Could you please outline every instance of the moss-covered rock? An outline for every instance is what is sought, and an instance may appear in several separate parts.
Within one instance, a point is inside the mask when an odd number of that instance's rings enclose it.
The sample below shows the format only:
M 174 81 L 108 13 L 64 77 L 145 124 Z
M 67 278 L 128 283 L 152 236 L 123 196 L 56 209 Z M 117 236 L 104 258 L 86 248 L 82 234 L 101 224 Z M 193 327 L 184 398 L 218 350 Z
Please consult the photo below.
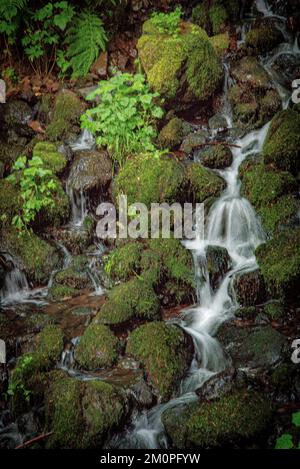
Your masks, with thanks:
M 192 21 L 196 24 L 203 28 L 211 35 L 219 34 L 221 32 L 225 29 L 228 23 L 228 19 L 238 14 L 239 6 L 236 1 L 231 1 L 223 2 L 219 0 L 210 1 L 204 0 L 193 8 L 192 15 Z
M 246 46 L 250 48 L 254 53 L 261 54 L 265 53 L 273 49 L 276 45 L 280 43 L 283 39 L 282 33 L 277 29 L 275 25 L 262 25 L 264 26 L 252 28 L 246 35 L 245 42 Z
M 184 171 L 182 165 L 169 156 L 160 156 L 156 158 L 153 154 L 143 154 L 128 160 L 114 180 L 113 194 L 116 201 L 119 196 L 126 194 L 128 205 L 132 204 L 136 202 L 143 203 L 150 209 L 152 203 L 171 202 L 177 202 L 181 194 L 184 177 Z
M 266 429 L 269 423 L 271 415 L 270 404 L 255 392 L 245 389 L 241 389 L 224 396 L 217 400 L 208 402 L 193 403 L 187 406 L 168 409 L 163 413 L 162 418 L 166 431 L 176 448 L 186 448 L 195 447 L 202 448 L 227 447 L 241 445 L 251 441 L 257 442 Z
M 276 115 L 272 120 L 264 145 L 263 150 L 264 162 L 273 164 L 277 169 L 289 171 L 296 175 L 300 169 L 300 114 L 294 110 L 285 110 L 276 114 Z
M 222 77 L 222 69 L 218 58 L 213 47 L 210 43 L 206 32 L 197 26 L 189 23 L 181 23 L 180 28 L 180 33 L 176 35 L 169 35 L 160 33 L 151 19 L 146 21 L 143 27 L 143 35 L 139 40 L 137 46 L 140 58 L 146 73 L 150 86 L 156 91 L 169 100 L 176 99 L 185 105 L 192 104 L 195 100 L 202 101 L 207 99 L 215 92 L 219 85 Z
M 8 226 L 11 225 L 12 219 L 19 209 L 21 204 L 21 199 L 20 195 L 18 191 L 13 184 L 8 181 L 4 179 L 0 181 L 0 227 Z
M 38 213 L 36 218 L 34 222 L 34 227 L 37 226 L 42 227 L 49 226 L 56 227 L 61 225 L 67 222 L 69 218 L 70 214 L 70 202 L 68 197 L 64 189 L 61 181 L 58 178 L 54 177 L 53 178 L 56 184 L 55 192 L 54 190 L 52 197 L 54 205 L 42 210 Z
M 46 132 L 47 137 L 52 141 L 66 140 L 72 135 L 72 131 L 76 131 L 79 129 L 74 126 L 79 123 L 79 119 L 85 108 L 84 104 L 74 92 L 64 89 L 59 92 L 56 96 L 52 113 L 51 112 L 50 123 L 47 127 Z
M 161 148 L 166 149 L 164 148 L 171 149 L 181 144 L 184 137 L 188 134 L 190 130 L 190 126 L 188 123 L 177 117 L 173 117 L 162 129 L 158 137 L 158 143 Z
M 77 152 L 71 167 L 68 180 L 69 188 L 75 192 L 96 190 L 94 189 L 101 189 L 103 193 L 108 187 L 112 178 L 112 163 L 107 152 L 95 150 L 91 151 L 83 151 Z
M 63 285 L 56 284 L 51 286 L 48 291 L 48 298 L 54 301 L 61 301 L 67 298 L 75 297 L 79 295 L 80 295 L 80 290 L 70 287 Z
M 215 2 L 212 6 L 209 11 L 209 17 L 211 25 L 211 27 L 213 35 L 219 34 L 225 28 L 228 18 L 228 14 L 224 6 L 220 4 Z
M 109 384 L 102 381 L 93 381 L 83 382 L 75 379 L 65 378 L 56 381 L 51 385 L 46 397 L 46 421 L 48 429 L 54 433 L 48 441 L 48 447 L 55 448 L 71 448 L 73 449 L 102 447 L 112 434 L 112 431 L 118 428 L 126 412 L 126 402 L 122 394 Z
M 227 167 L 231 166 L 233 160 L 233 156 L 231 151 L 229 147 L 222 145 L 216 145 L 204 151 L 201 155 L 201 161 L 203 165 L 209 168 L 216 169 L 223 169 Z
M 214 173 L 209 170 L 205 168 L 199 163 L 193 163 L 187 166 L 186 173 L 186 178 L 187 190 L 190 195 L 190 199 L 194 202 L 200 203 L 211 197 L 218 197 L 225 188 L 225 181 Z
M 263 311 L 271 320 L 278 320 L 283 319 L 285 315 L 286 309 L 283 303 L 279 301 L 270 301 L 264 306 Z
M 300 260 L 300 247 L 299 245 L 300 231 L 299 226 L 298 228 L 280 233 L 270 240 L 258 247 L 255 254 L 269 294 L 277 298 L 282 298 L 291 301 L 299 296 Z
M 85 331 L 80 340 L 79 344 L 76 348 L 76 361 L 78 362 L 79 366 L 85 369 L 90 370 L 112 366 L 118 357 L 118 339 L 110 330 L 107 326 L 100 324 L 91 324 Z
M 259 270 L 256 270 L 251 272 L 243 272 L 236 275 L 233 282 L 233 286 L 237 302 L 242 306 L 251 306 L 261 304 L 266 300 L 266 294 L 264 282 Z
M 227 33 L 221 33 L 223 34 L 218 34 L 214 36 L 210 37 L 210 42 L 212 45 L 218 57 L 222 58 L 230 47 L 230 41 L 229 34 Z
M 298 204 L 292 195 L 287 194 L 297 189 L 297 182 L 290 173 L 286 171 L 278 171 L 262 163 L 250 163 L 246 162 L 240 169 L 240 173 L 242 180 L 242 193 L 252 204 L 261 218 L 263 226 L 266 232 L 272 235 L 286 225 L 290 224 L 294 219 L 298 209 Z
M 49 142 L 39 142 L 34 146 L 33 151 L 33 155 L 42 159 L 44 163 L 44 167 L 51 170 L 54 174 L 58 174 L 62 172 L 65 168 L 67 163 L 67 158 L 63 153 L 59 152 L 56 144 Z
M 163 399 L 167 399 L 173 396 L 179 381 L 183 376 L 188 367 L 192 357 L 191 349 L 188 345 L 187 338 L 181 329 L 176 326 L 166 324 L 162 322 L 152 322 L 139 327 L 129 335 L 126 352 L 132 355 L 142 363 L 152 384 L 159 392 Z
M 25 272 L 29 280 L 31 280 L 36 283 L 47 283 L 48 280 L 52 271 L 59 266 L 60 260 L 58 253 L 54 247 L 33 233 L 27 232 L 20 234 L 13 228 L 6 229 L 2 231 L 1 248 L 10 253 L 18 267 Z
M 120 324 L 135 318 L 139 318 L 151 320 L 157 318 L 159 314 L 159 303 L 155 293 L 150 283 L 136 278 L 115 287 L 108 292 L 108 299 L 97 315 L 95 321 L 99 323 L 111 325 Z
M 12 130 L 18 135 L 29 137 L 32 137 L 33 133 L 32 129 L 26 124 L 30 121 L 33 111 L 28 103 L 20 99 L 10 99 L 2 106 L 1 110 L 1 118 L 0 116 L 1 127 L 11 131 Z
M 173 238 L 169 239 L 152 239 L 146 242 L 141 243 L 137 241 L 128 243 L 115 249 L 107 256 L 105 267 L 106 271 L 114 281 L 121 281 L 128 280 L 136 275 L 140 277 L 151 284 L 160 297 L 167 298 L 170 305 L 173 301 L 177 304 L 189 300 L 194 290 L 194 282 L 192 258 L 190 254 L 182 245 L 178 239 Z
M 209 274 L 210 282 L 213 288 L 216 288 L 221 280 L 229 270 L 231 266 L 231 261 L 230 257 L 226 248 L 218 246 L 208 246 L 206 249 L 206 253 L 207 269 Z

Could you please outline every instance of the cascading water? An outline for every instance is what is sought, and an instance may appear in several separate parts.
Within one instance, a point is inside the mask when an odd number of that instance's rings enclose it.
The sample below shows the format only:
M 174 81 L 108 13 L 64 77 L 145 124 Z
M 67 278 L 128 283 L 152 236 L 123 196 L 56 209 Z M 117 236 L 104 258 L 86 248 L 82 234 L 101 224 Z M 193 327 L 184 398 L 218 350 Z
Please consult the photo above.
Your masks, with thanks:
M 8 254 L 4 254 L 3 257 L 6 264 L 10 266 L 5 276 L 4 283 L 0 292 L 0 305 L 5 305 L 21 301 L 27 297 L 30 289 L 25 275 L 14 263 L 13 258 Z
M 226 366 L 226 361 L 219 343 L 214 337 L 221 323 L 232 316 L 237 306 L 232 290 L 232 281 L 237 273 L 255 270 L 257 265 L 254 253 L 257 246 L 263 242 L 265 238 L 263 230 L 253 208 L 247 199 L 243 198 L 240 194 L 239 167 L 247 156 L 260 153 L 267 134 L 269 123 L 259 130 L 251 132 L 242 138 L 234 142 L 233 151 L 233 161 L 232 166 L 221 171 L 215 171 L 227 182 L 227 187 L 222 195 L 211 208 L 208 216 L 203 240 L 198 237 L 193 241 L 185 242 L 186 248 L 192 251 L 195 264 L 195 274 L 197 285 L 197 292 L 198 304 L 194 307 L 182 312 L 180 319 L 175 321 L 193 340 L 195 352 L 188 376 L 182 382 L 180 388 L 180 396 L 164 404 L 159 404 L 149 411 L 145 411 L 136 416 L 125 435 L 118 436 L 111 442 L 111 446 L 121 448 L 166 448 L 168 444 L 161 418 L 164 410 L 180 406 L 197 399 L 195 390 L 203 385 L 211 376 L 223 370 Z M 206 258 L 206 248 L 210 245 L 226 248 L 231 259 L 232 265 L 231 270 L 225 275 L 217 289 L 213 291 L 210 284 Z M 281 96 L 283 108 L 288 106 L 290 94 L 277 82 L 266 62 L 265 67 L 271 77 Z M 257 0 L 256 4 L 257 10 L 265 16 L 275 16 L 265 1 Z M 224 114 L 228 123 L 231 128 L 231 113 L 224 90 Z M 298 43 L 289 41 L 282 48 L 298 55 Z M 224 67 L 226 74 L 225 87 L 230 86 L 228 68 Z

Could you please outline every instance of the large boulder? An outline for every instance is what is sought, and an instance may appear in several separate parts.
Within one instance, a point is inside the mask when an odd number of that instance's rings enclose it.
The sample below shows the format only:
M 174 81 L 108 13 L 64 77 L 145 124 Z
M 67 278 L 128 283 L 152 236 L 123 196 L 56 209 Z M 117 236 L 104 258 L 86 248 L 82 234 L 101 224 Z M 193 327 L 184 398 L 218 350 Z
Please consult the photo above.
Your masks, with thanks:
M 213 146 L 201 153 L 200 157 L 203 165 L 209 168 L 216 169 L 224 169 L 232 164 L 233 160 L 233 156 L 231 151 L 229 147 L 220 144 L 220 145 Z
M 171 149 L 181 144 L 184 137 L 188 134 L 190 130 L 190 126 L 188 123 L 177 117 L 173 117 L 162 129 L 159 134 L 158 139 L 158 143 L 161 148 L 166 149 L 164 148 Z
M 127 412 L 127 402 L 122 392 L 118 390 L 113 386 L 103 381 L 87 381 L 85 382 L 75 379 L 65 377 L 56 380 L 51 384 L 46 395 L 46 424 L 49 431 L 53 432 L 47 443 L 47 447 L 54 448 L 70 449 L 95 448 L 102 447 L 112 434 L 120 425 Z
M 242 272 L 237 274 L 234 278 L 233 287 L 237 302 L 242 306 L 251 306 L 261 304 L 266 300 L 266 294 L 264 282 L 263 277 L 258 269 L 251 272 Z
M 105 151 L 83 151 L 81 152 L 77 152 L 71 167 L 68 182 L 69 189 L 78 192 L 82 191 L 87 192 L 91 191 L 95 189 L 100 189 L 104 192 L 108 187 L 112 178 L 112 164 L 107 152 Z
M 275 298 L 281 298 L 290 301 L 299 298 L 300 262 L 300 247 L 299 243 L 300 233 L 300 227 L 280 233 L 277 236 L 258 247 L 255 253 L 268 293 Z
M 243 447 L 246 443 L 257 442 L 262 437 L 269 424 L 271 412 L 269 403 L 254 391 L 245 388 L 237 390 L 216 400 L 205 402 L 195 402 L 188 405 L 171 408 L 165 411 L 162 416 L 162 421 L 165 427 L 166 432 L 171 439 L 175 447 L 180 449 L 187 448 L 209 448 L 238 446 Z
M 179 327 L 161 322 L 152 322 L 139 327 L 132 332 L 128 339 L 126 351 L 140 361 L 144 367 L 150 382 L 165 401 L 174 395 L 181 379 L 187 371 L 191 361 L 193 353 L 191 344 L 189 339 Z
M 192 163 L 187 166 L 186 171 L 186 189 L 189 199 L 193 202 L 197 203 L 201 203 L 208 199 L 212 197 L 218 197 L 225 188 L 226 185 L 224 180 L 213 172 L 198 163 Z
M 0 121 L 2 125 L 2 128 L 13 130 L 16 134 L 27 137 L 33 137 L 33 132 L 28 125 L 28 121 L 29 122 L 33 113 L 32 109 L 26 102 L 19 99 L 10 100 L 5 104 L 1 104 L 1 116 Z
M 80 340 L 79 344 L 76 348 L 76 360 L 81 368 L 89 370 L 94 370 L 99 368 L 108 367 L 114 364 L 118 355 L 118 339 L 110 330 L 107 326 L 100 324 L 91 324 L 85 331 Z
M 260 55 L 264 53 L 268 52 L 281 42 L 283 42 L 283 36 L 280 30 L 276 28 L 276 24 L 268 22 L 270 24 L 263 24 L 259 26 L 257 25 L 250 30 L 246 35 L 245 40 L 245 44 L 251 53 Z
M 285 110 L 276 114 L 271 123 L 263 148 L 263 155 L 265 163 L 270 163 L 280 170 L 284 170 L 292 172 L 296 176 L 300 169 L 300 114 L 295 110 Z
M 182 22 L 178 34 L 174 35 L 163 32 L 156 25 L 154 20 L 150 19 L 143 24 L 143 33 L 137 44 L 138 52 L 150 86 L 163 97 L 170 102 L 176 98 L 176 102 L 179 102 L 181 107 L 189 106 L 196 101 L 206 101 L 218 88 L 222 79 L 222 67 L 205 31 L 198 26 Z

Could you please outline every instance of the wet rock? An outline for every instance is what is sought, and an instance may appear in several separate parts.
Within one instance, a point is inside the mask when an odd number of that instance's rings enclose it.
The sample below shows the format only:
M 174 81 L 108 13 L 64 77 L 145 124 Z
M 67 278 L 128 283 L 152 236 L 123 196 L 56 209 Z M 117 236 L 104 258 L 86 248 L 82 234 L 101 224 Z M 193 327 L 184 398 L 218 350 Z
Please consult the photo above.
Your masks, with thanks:
M 250 327 L 240 327 L 230 322 L 222 325 L 218 333 L 217 337 L 231 358 L 235 368 L 252 369 L 269 369 L 284 360 L 288 350 L 288 342 L 285 336 L 284 336 L 269 325 Z
M 47 442 L 47 447 L 62 448 L 96 448 L 105 444 L 112 435 L 115 430 L 120 427 L 123 419 L 127 413 L 127 401 L 123 394 L 113 386 L 103 381 L 90 381 L 84 382 L 67 377 L 56 381 L 51 385 L 46 397 L 46 422 L 48 429 L 54 433 Z
M 277 29 L 275 24 L 268 24 L 253 28 L 246 34 L 245 43 L 252 53 L 260 55 L 265 53 L 273 49 L 277 45 L 281 42 L 283 42 L 283 36 L 280 30 Z
M 97 75 L 102 79 L 106 78 L 107 74 L 108 62 L 108 56 L 107 52 L 102 52 L 99 57 L 95 62 L 92 67 L 91 71 Z
M 76 256 L 84 253 L 92 243 L 94 234 L 94 220 L 89 217 L 86 217 L 83 223 L 83 226 L 79 229 L 75 229 L 72 227 L 65 227 L 51 231 L 53 235 L 55 240 L 63 244 L 66 248 L 71 254 Z
M 228 124 L 226 118 L 221 114 L 215 114 L 214 116 L 209 119 L 208 124 L 209 122 L 209 128 L 212 129 L 210 130 L 221 131 L 227 128 L 228 126 Z
M 242 306 L 251 306 L 261 304 L 266 300 L 266 293 L 263 278 L 259 270 L 254 270 L 256 271 L 250 272 L 240 273 L 235 276 L 233 283 L 233 287 L 236 297 L 238 303 Z
M 211 284 L 213 288 L 216 288 L 221 280 L 229 270 L 231 266 L 231 260 L 229 255 L 227 249 L 222 247 L 216 246 L 208 246 L 206 249 L 206 253 L 207 267 Z
M 246 376 L 242 371 L 231 368 L 211 377 L 208 381 L 205 382 L 203 386 L 196 390 L 196 393 L 200 401 L 212 401 L 220 398 L 238 388 L 244 387 L 246 384 Z
M 166 410 L 162 415 L 162 419 L 165 429 L 175 448 L 191 448 L 195 447 L 202 448 L 230 447 L 234 444 L 235 447 L 243 447 L 248 443 L 255 441 L 256 444 L 260 439 L 264 437 L 270 421 L 271 415 L 270 405 L 264 398 L 254 391 L 245 388 L 235 391 L 216 400 L 205 402 L 195 402 L 188 405 L 171 408 Z
M 232 165 L 233 160 L 233 156 L 231 151 L 229 147 L 222 145 L 216 145 L 206 150 L 202 153 L 200 157 L 203 165 L 209 168 L 216 169 L 224 169 Z
M 43 141 L 36 144 L 33 149 L 33 155 L 42 159 L 45 168 L 49 169 L 55 174 L 60 174 L 65 168 L 67 164 L 67 159 L 65 155 L 60 151 L 58 145 L 50 142 Z
M 180 147 L 180 151 L 186 154 L 186 155 L 190 155 L 197 146 L 203 146 L 209 136 L 209 133 L 205 130 L 201 130 L 196 132 L 191 133 L 186 137 L 184 139 Z
M 164 149 L 166 148 L 171 149 L 181 144 L 184 137 L 189 133 L 190 129 L 190 125 L 186 122 L 181 119 L 174 117 L 164 126 L 160 133 L 158 137 L 158 143 L 160 147 Z
M 30 120 L 32 115 L 32 110 L 30 106 L 24 101 L 16 99 L 17 100 L 10 100 L 5 104 L 1 105 L 2 111 L 0 121 L 2 121 L 2 125 L 9 129 L 13 129 L 17 135 L 28 137 L 33 137 L 33 131 L 29 128 L 27 124 Z
M 126 352 L 141 362 L 145 369 L 148 379 L 164 400 L 167 400 L 174 395 L 181 379 L 187 370 L 192 359 L 193 349 L 190 338 L 184 334 L 182 330 L 176 326 L 167 324 L 163 322 L 152 322 L 139 327 L 132 332 L 129 336 L 127 344 Z
M 225 188 L 226 185 L 224 180 L 213 172 L 198 163 L 192 163 L 187 166 L 186 171 L 186 184 L 187 186 L 186 193 L 191 201 L 196 203 L 200 203 L 212 197 L 218 197 Z
M 112 163 L 106 151 L 85 151 L 83 152 L 77 152 L 73 163 L 72 164 L 68 181 L 69 187 L 73 190 L 77 192 L 83 191 L 86 192 L 96 189 L 106 190 L 112 178 Z

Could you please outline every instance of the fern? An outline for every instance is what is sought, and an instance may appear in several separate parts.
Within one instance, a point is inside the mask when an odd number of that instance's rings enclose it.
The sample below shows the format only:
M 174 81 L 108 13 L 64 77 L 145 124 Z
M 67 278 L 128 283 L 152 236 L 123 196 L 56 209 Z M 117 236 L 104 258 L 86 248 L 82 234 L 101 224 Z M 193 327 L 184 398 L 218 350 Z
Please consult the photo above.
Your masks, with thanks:
M 69 65 L 73 69 L 72 77 L 75 78 L 87 75 L 93 62 L 97 59 L 99 52 L 105 50 L 107 41 L 106 33 L 101 19 L 95 14 L 89 11 L 82 11 L 75 20 L 73 26 L 68 29 L 66 39 L 67 48 L 66 55 Z
M 10 20 L 15 16 L 16 16 L 18 12 L 22 10 L 26 5 L 27 4 L 27 0 L 1 0 L 0 5 L 0 17 L 1 19 Z

